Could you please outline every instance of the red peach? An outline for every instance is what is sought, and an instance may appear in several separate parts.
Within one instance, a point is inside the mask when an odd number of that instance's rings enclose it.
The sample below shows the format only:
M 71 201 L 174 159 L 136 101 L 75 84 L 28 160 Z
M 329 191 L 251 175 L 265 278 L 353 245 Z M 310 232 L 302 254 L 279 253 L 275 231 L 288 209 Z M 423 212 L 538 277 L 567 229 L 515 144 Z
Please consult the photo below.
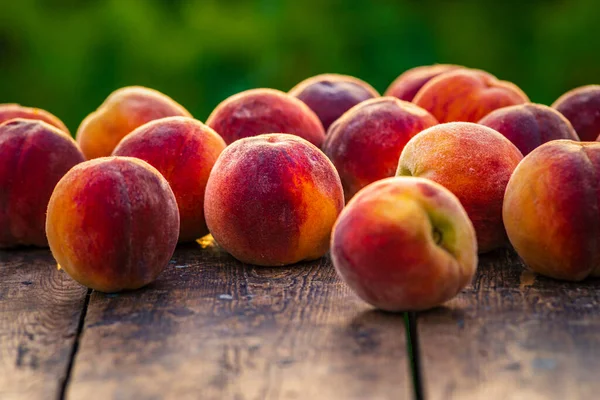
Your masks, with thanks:
M 113 155 L 134 157 L 144 160 L 156 168 L 167 180 L 176 197 L 180 216 L 180 227 L 179 242 L 185 242 L 192 241 L 208 234 L 204 214 L 204 195 L 207 181 L 211 170 L 219 155 L 226 145 L 222 138 L 213 130 L 195 119 L 184 117 L 169 117 L 149 122 L 141 126 L 125 137 L 114 150 Z
M 418 178 L 395 177 L 382 180 L 369 185 L 357 193 L 342 212 L 333 229 L 331 251 L 333 263 L 339 275 L 359 297 L 378 308 L 389 311 L 401 311 L 422 310 L 438 306 L 455 296 L 471 281 L 477 266 L 477 247 L 474 228 L 460 202 L 450 191 L 430 180 Z
M 501 108 L 492 112 L 478 122 L 479 124 L 487 126 L 499 132 L 509 139 L 512 143 L 516 145 L 523 155 L 527 155 L 534 149 L 542 144 L 552 140 L 567 139 L 578 141 L 579 139 L 575 131 L 569 121 L 560 113 L 554 109 L 544 105 L 527 103 L 508 107 Z
M 206 189 L 205 202 L 205 214 L 207 225 L 215 240 L 227 251 L 240 261 L 257 265 L 272 266 L 291 264 L 301 261 L 317 259 L 327 253 L 332 226 L 344 205 L 343 190 L 335 168 L 319 149 L 305 140 L 290 134 L 265 134 L 236 141 L 225 149 L 218 159 L 210 175 Z
M 136 86 L 120 88 L 107 98 L 96 111 L 87 116 L 80 125 L 76 135 L 77 140 L 85 156 L 89 159 L 110 155 L 121 139 L 138 127 L 150 121 L 166 117 L 175 116 L 191 117 L 190 113 L 169 97 L 152 89 Z
M 66 132 L 40 120 L 18 118 L 0 124 L 0 248 L 7 248 L 22 245 L 48 246 L 44 228 L 47 205 L 55 185 L 73 166 L 84 161 L 84 157 L 74 140 Z
M 430 179 L 444 186 L 456 195 L 466 210 L 475 228 L 480 254 L 506 245 L 507 239 L 502 220 L 502 203 L 506 185 L 512 173 L 522 158 L 522 154 L 509 140 L 493 129 L 474 123 L 457 122 L 437 125 L 422 132 L 410 140 L 405 147 L 400 157 L 397 175 L 416 176 Z
M 176 247 L 179 230 L 179 216 L 175 198 L 166 180 L 155 168 L 140 159 L 127 157 L 107 157 L 85 162 L 70 170 L 57 184 L 48 204 L 46 230 L 51 250 L 58 263 L 73 279 L 90 288 L 104 292 L 114 292 L 126 289 L 136 289 L 153 281 L 167 265 Z
M 600 197 L 600 143 L 557 140 L 542 145 L 526 156 L 515 170 L 507 186 L 503 207 L 503 218 L 510 241 L 519 255 L 529 267 L 537 273 L 559 279 L 578 281 L 590 276 L 600 276 L 600 211 L 598 207 Z
M 369 84 L 357 78 L 348 75 L 332 74 L 322 74 L 306 79 L 298 84 L 287 93 L 299 99 L 309 106 L 316 114 L 319 118 L 325 130 L 336 120 L 349 109 L 361 102 L 372 98 L 379 97 L 379 93 Z
M 317 115 L 305 104 L 300 100 L 279 90 L 269 89 L 253 89 L 242 92 L 230 97 L 219 104 L 207 119 L 206 124 L 220 134 L 228 145 L 238 139 L 269 133 L 284 133 L 296 135 L 319 147 L 321 146 L 325 136 L 324 129 Z
M 323 151 L 332 161 L 340 175 L 347 201 L 359 190 L 368 184 L 380 179 L 394 176 L 402 150 L 411 137 L 423 130 L 437 124 L 437 120 L 423 109 L 411 103 L 399 100 L 393 97 L 384 97 L 361 102 L 346 113 L 331 126 L 323 147 Z
M 392 96 L 407 101 L 412 101 L 420 88 L 433 78 L 439 75 L 460 68 L 464 68 L 457 65 L 443 64 L 434 64 L 436 65 L 421 66 L 410 69 L 401 74 L 393 81 L 385 92 L 383 96 Z
M 564 115 L 571 123 L 573 127 L 582 141 L 594 141 L 600 136 L 600 85 L 588 85 L 571 90 L 564 94 L 553 103 L 551 106 Z
M 528 102 L 528 98 L 522 90 L 512 83 L 499 80 L 492 75 L 484 71 L 461 68 L 456 70 L 444 73 L 432 79 L 423 86 L 416 95 L 413 102 L 427 110 L 441 122 L 450 122 L 457 121 L 476 122 L 495 109 Z
M 40 120 L 45 122 L 65 132 L 69 133 L 68 129 L 60 119 L 47 111 L 42 109 L 26 107 L 16 104 L 0 104 L 0 123 L 2 123 L 12 119 L 18 118 Z

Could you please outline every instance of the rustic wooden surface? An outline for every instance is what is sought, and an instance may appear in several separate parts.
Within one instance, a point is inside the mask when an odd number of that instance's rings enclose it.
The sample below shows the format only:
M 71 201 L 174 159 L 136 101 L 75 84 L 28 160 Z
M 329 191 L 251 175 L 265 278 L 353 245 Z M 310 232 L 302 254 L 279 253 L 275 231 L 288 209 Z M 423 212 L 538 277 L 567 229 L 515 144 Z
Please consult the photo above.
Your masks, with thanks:
M 421 370 L 426 399 L 591 399 L 600 397 L 600 280 L 593 280 L 577 283 L 561 282 L 541 277 L 525 271 L 514 253 L 507 251 L 483 257 L 473 284 L 446 306 L 418 315 L 417 330 L 421 353 Z
M 48 250 L 0 251 L 0 399 L 306 399 L 414 399 L 403 316 L 378 312 L 361 302 L 339 281 L 328 258 L 290 267 L 268 269 L 239 264 L 208 240 L 199 245 L 181 247 L 157 282 L 142 290 L 113 295 L 89 292 L 58 270 Z M 506 251 L 483 257 L 472 285 L 443 307 L 416 315 L 416 335 L 421 382 L 426 399 L 592 399 L 600 392 L 600 280 L 571 283 L 555 281 L 526 272 L 514 253 Z
M 87 290 L 73 281 L 62 272 L 57 270 L 56 265 L 49 251 L 31 249 L 15 251 L 0 251 L 0 399 L 49 399 L 60 398 L 64 381 L 67 375 L 81 315 L 84 306 Z
M 178 249 L 169 267 L 151 287 L 139 291 L 115 295 L 93 292 L 66 396 L 71 399 L 306 399 L 411 399 L 412 389 L 407 359 L 403 315 L 376 312 L 361 302 L 340 282 L 327 258 L 290 267 L 268 269 L 239 264 L 212 243 L 205 241 L 202 250 L 197 246 Z

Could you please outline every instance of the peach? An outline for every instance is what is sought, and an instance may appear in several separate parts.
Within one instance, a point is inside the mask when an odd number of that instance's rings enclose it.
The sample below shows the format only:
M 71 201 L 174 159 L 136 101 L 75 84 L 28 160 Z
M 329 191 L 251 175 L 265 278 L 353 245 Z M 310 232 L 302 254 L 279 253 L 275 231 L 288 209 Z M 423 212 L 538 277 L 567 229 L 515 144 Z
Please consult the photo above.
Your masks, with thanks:
M 110 155 L 121 139 L 138 127 L 150 121 L 171 116 L 182 116 L 191 117 L 190 113 L 169 97 L 152 89 L 136 86 L 122 88 L 115 91 L 104 101 L 98 109 L 87 116 L 80 125 L 76 135 L 77 140 L 85 156 L 89 159 Z
M 17 118 L 38 120 L 43 121 L 65 132 L 69 133 L 68 129 L 61 120 L 49 112 L 42 109 L 26 107 L 16 104 L 0 104 L 0 123 Z
M 578 141 L 579 139 L 575 131 L 569 121 L 560 113 L 554 109 L 544 105 L 529 103 L 501 108 L 492 112 L 478 122 L 480 124 L 489 127 L 499 132 L 509 139 L 512 143 L 516 145 L 523 155 L 527 155 L 534 149 L 542 144 L 552 140 L 566 139 Z
M 408 142 L 400 157 L 397 175 L 422 177 L 430 179 L 444 186 L 456 195 L 464 207 L 475 227 L 479 251 L 484 253 L 503 246 L 508 242 L 502 220 L 502 204 L 505 188 L 512 173 L 522 158 L 522 154 L 509 140 L 493 129 L 473 123 L 458 122 L 438 125 L 423 131 Z
M 179 242 L 185 242 L 192 241 L 208 234 L 204 214 L 204 193 L 210 172 L 219 155 L 226 145 L 222 138 L 209 127 L 194 119 L 185 117 L 169 117 L 149 122 L 141 126 L 125 137 L 114 150 L 113 155 L 135 157 L 146 161 L 158 170 L 167 180 L 176 198 L 180 216 L 180 227 Z
M 552 107 L 564 115 L 571 123 L 573 127 L 582 141 L 594 141 L 600 136 L 600 85 L 588 85 L 571 90 L 564 94 L 553 103 Z
M 48 245 L 44 228 L 47 205 L 55 185 L 73 166 L 84 161 L 84 157 L 76 143 L 66 132 L 40 120 L 18 118 L 8 120 L 0 125 L 0 248 L 7 248 L 22 245 L 32 245 L 44 247 Z
M 413 102 L 427 110 L 441 122 L 451 122 L 455 121 L 476 122 L 495 109 L 528 102 L 529 100 L 525 93 L 514 84 L 506 81 L 501 81 L 487 72 L 471 69 L 463 68 L 444 73 L 432 79 L 421 88 L 414 98 Z
M 352 76 L 335 74 L 322 74 L 307 79 L 301 82 L 289 91 L 289 94 L 299 99 L 309 106 L 316 114 L 319 118 L 325 130 L 344 113 L 355 105 L 361 102 L 372 98 L 379 97 L 379 93 L 369 84 Z
M 297 98 L 280 91 L 272 89 L 253 89 L 239 93 L 228 98 L 219 104 L 207 119 L 206 124 L 220 134 L 228 145 L 238 139 L 269 133 L 284 133 L 296 135 L 319 147 L 321 146 L 325 136 L 323 127 L 318 117 L 307 105 Z
M 510 241 L 517 252 L 527 265 L 537 273 L 559 279 L 578 281 L 590 276 L 600 276 L 600 211 L 598 207 L 600 200 L 600 143 L 557 140 L 542 145 L 526 156 L 515 170 L 507 186 L 503 208 L 503 218 Z
M 328 251 L 331 229 L 344 204 L 343 191 L 339 177 L 333 165 L 319 149 L 302 138 L 287 134 L 264 134 L 235 141 L 222 152 L 209 177 L 205 197 L 205 214 L 207 225 L 215 240 L 227 251 L 240 261 L 263 266 L 278 266 L 319 258 Z
M 388 311 L 414 311 L 427 309 L 440 305 L 455 296 L 471 281 L 477 266 L 477 243 L 473 226 L 456 196 L 440 185 L 423 178 L 394 177 L 378 181 L 359 191 L 342 212 L 333 229 L 331 245 L 331 253 L 334 266 L 339 275 L 358 296 L 375 307 Z
M 126 157 L 107 157 L 84 162 L 69 171 L 57 184 L 48 204 L 46 230 L 52 254 L 60 265 L 73 279 L 90 288 L 104 292 L 114 292 L 126 289 L 136 289 L 153 281 L 167 265 L 176 247 L 179 230 L 179 216 L 175 197 L 164 177 L 153 167 L 141 159 Z
M 383 97 L 366 101 L 357 105 L 347 112 L 331 126 L 322 149 L 333 163 L 339 173 L 344 189 L 346 202 L 359 190 L 365 186 L 377 180 L 394 176 L 402 150 L 411 137 L 425 129 L 437 124 L 437 120 L 425 110 L 411 103 L 399 100 L 393 97 Z
M 390 85 L 384 93 L 385 96 L 392 96 L 407 101 L 412 101 L 420 88 L 433 78 L 439 75 L 462 67 L 457 65 L 443 64 L 434 64 L 436 65 L 421 66 L 410 69 L 398 76 Z

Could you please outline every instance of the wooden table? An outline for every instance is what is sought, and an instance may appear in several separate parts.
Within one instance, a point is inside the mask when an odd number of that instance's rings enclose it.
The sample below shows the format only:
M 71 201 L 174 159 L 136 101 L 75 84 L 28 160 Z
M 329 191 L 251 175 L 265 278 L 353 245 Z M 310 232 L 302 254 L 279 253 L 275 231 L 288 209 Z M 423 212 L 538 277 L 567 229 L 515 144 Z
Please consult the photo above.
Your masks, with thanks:
M 57 268 L 49 250 L 0 251 L 0 399 L 371 399 L 590 399 L 600 397 L 600 287 L 598 281 L 567 283 L 542 278 L 525 271 L 517 257 L 508 249 L 483 257 L 472 285 L 444 307 L 410 316 L 379 312 L 358 300 L 337 277 L 328 258 L 284 268 L 260 268 L 238 263 L 207 238 L 200 243 L 178 248 L 167 270 L 149 288 L 118 294 L 104 294 L 85 289 Z

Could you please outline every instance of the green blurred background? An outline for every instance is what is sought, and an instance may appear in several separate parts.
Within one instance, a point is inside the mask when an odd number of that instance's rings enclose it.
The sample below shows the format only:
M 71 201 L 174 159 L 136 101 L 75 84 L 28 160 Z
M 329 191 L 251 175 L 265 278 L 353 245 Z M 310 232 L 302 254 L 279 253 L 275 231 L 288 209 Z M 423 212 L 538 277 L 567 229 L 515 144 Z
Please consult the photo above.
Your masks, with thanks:
M 284 1 L 186 0 L 0 0 L 0 102 L 14 102 L 47 109 L 63 119 L 74 134 L 81 119 L 97 107 L 111 91 L 126 85 L 145 85 L 164 92 L 188 108 L 197 119 L 204 120 L 215 106 L 229 95 L 252 87 L 269 87 L 287 90 L 304 78 L 323 72 L 337 72 L 361 77 L 381 92 L 401 72 L 417 65 L 437 63 L 454 63 L 488 70 L 500 78 L 515 82 L 536 102 L 550 104 L 564 91 L 580 85 L 600 82 L 599 0 L 502 1 L 488 2 L 471 0 L 439 1 L 290 0 Z

